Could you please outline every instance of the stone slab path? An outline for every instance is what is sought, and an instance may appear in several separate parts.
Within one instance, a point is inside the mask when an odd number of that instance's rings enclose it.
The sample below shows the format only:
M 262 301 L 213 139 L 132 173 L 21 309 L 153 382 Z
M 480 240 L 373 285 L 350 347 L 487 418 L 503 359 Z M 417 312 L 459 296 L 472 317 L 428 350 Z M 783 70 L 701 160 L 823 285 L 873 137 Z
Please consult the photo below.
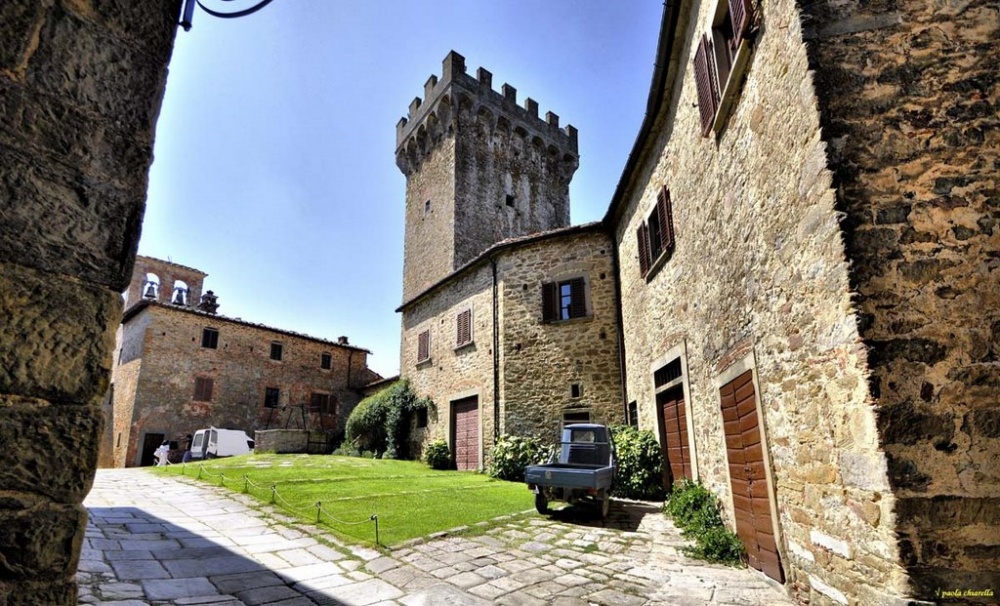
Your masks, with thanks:
M 420 541 L 383 551 L 344 544 L 320 528 L 294 524 L 285 516 L 246 497 L 188 479 L 158 476 L 140 469 L 98 470 L 95 485 L 85 502 L 91 516 L 79 567 L 80 603 L 110 606 L 303 606 L 312 605 L 363 606 L 470 606 L 496 604 L 507 606 L 611 606 L 790 605 L 794 602 L 756 571 L 710 565 L 687 558 L 679 551 L 684 542 L 671 523 L 647 503 L 616 502 L 608 523 L 579 512 L 543 517 L 532 513 L 501 520 L 488 528 Z

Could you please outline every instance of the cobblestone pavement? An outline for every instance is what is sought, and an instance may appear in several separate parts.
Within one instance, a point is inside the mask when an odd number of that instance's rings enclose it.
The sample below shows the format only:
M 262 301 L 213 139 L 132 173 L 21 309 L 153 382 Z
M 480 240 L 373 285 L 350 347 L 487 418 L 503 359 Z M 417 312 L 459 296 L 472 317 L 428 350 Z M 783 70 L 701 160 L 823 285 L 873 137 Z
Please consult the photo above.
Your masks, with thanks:
M 94 487 L 85 502 L 91 516 L 79 569 L 80 603 L 110 606 L 180 605 L 257 606 L 261 605 L 430 606 L 447 605 L 566 606 L 630 606 L 727 604 L 738 605 L 789 605 L 793 602 L 757 572 L 704 564 L 684 556 L 678 549 L 685 543 L 671 524 L 649 504 L 616 502 L 607 524 L 577 511 L 571 519 L 565 511 L 550 518 L 529 514 L 504 519 L 489 527 L 415 542 L 385 552 L 344 544 L 318 528 L 299 525 L 245 497 L 189 480 L 157 476 L 140 469 L 98 471 Z

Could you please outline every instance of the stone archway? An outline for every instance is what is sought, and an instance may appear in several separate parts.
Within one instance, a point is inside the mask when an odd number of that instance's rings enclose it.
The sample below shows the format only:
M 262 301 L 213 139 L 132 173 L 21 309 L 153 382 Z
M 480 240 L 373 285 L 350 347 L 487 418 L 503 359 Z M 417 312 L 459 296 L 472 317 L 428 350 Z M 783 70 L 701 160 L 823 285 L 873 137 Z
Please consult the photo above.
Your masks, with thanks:
M 178 19 L 180 0 L 5 0 L 0 6 L 0 315 L 0 443 L 3 447 L 0 486 L 0 604 L 77 604 L 75 575 L 88 517 L 81 503 L 93 481 L 102 423 L 101 401 L 108 386 L 115 329 L 122 315 L 121 293 L 129 283 L 140 231 L 155 129 Z

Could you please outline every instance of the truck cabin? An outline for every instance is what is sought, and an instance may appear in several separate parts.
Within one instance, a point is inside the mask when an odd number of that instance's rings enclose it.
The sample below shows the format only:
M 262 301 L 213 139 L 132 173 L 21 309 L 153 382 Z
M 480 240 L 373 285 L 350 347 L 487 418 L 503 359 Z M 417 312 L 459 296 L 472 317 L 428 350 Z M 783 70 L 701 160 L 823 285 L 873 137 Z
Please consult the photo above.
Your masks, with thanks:
M 586 424 L 572 424 L 564 427 L 562 437 L 559 462 L 563 464 L 584 466 L 603 467 L 611 464 L 611 452 L 612 448 L 608 428 L 602 425 Z

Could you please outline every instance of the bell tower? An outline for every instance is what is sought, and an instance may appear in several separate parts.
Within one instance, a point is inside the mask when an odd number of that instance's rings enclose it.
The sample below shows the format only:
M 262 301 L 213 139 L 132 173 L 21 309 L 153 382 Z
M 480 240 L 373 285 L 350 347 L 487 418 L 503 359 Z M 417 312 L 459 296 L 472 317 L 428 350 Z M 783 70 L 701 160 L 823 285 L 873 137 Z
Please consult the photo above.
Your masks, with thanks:
M 515 88 L 505 83 L 499 92 L 492 90 L 492 73 L 480 67 L 475 78 L 467 74 L 464 58 L 453 50 L 444 58 L 441 78 L 431 75 L 424 87 L 424 99 L 417 97 L 410 103 L 408 115 L 397 123 L 396 164 L 407 178 L 406 191 L 403 302 L 408 301 L 497 243 L 506 239 L 568 226 L 570 217 L 569 184 L 579 163 L 576 128 L 569 126 L 560 129 L 558 116 L 550 111 L 540 119 L 537 101 L 528 98 L 519 107 Z

